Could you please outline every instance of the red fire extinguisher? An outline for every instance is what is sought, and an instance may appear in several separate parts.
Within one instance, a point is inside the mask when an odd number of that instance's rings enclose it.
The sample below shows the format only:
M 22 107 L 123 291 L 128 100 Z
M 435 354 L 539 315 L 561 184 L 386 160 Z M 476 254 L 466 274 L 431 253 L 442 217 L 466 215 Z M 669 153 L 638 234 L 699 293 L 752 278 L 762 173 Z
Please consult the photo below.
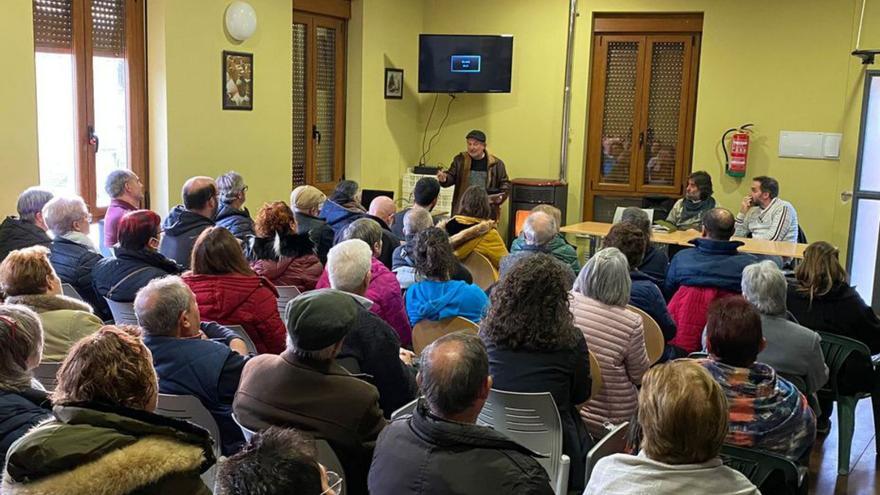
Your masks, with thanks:
M 754 124 L 745 124 L 737 128 L 732 128 L 727 130 L 722 137 L 721 143 L 725 154 L 725 170 L 728 175 L 735 177 L 741 177 L 745 176 L 746 172 L 749 144 L 751 130 L 749 129 Z M 727 136 L 731 133 L 733 133 L 730 143 L 730 148 L 729 153 L 726 144 Z

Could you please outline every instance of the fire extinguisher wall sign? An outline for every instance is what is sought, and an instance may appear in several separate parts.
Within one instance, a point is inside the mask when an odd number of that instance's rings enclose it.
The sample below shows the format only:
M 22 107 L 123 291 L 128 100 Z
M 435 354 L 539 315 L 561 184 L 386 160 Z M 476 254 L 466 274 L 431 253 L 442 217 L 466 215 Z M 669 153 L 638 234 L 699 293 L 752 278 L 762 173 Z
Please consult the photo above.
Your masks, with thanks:
M 725 170 L 728 175 L 734 177 L 744 177 L 746 174 L 749 146 L 750 134 L 750 128 L 754 124 L 746 124 L 738 128 L 734 128 L 727 130 L 722 138 L 722 146 L 725 152 L 726 163 Z M 729 133 L 733 133 L 730 142 L 730 148 L 728 153 L 726 143 L 726 139 Z

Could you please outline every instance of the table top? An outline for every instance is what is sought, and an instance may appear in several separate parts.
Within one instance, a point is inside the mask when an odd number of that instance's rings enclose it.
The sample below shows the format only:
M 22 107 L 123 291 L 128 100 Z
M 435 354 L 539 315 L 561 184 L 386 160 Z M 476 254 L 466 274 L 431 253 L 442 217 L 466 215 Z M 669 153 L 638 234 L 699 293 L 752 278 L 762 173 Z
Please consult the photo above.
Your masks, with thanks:
M 756 254 L 779 256 L 793 258 L 803 258 L 803 254 L 808 244 L 802 244 L 779 241 L 735 237 L 730 240 L 740 241 L 745 244 L 738 249 L 741 251 Z M 559 230 L 564 233 L 603 237 L 607 235 L 613 224 L 598 222 L 583 222 L 564 226 Z M 669 233 L 655 231 L 652 236 L 652 242 L 685 246 L 691 246 L 690 241 L 700 237 L 700 232 L 693 230 L 686 230 Z

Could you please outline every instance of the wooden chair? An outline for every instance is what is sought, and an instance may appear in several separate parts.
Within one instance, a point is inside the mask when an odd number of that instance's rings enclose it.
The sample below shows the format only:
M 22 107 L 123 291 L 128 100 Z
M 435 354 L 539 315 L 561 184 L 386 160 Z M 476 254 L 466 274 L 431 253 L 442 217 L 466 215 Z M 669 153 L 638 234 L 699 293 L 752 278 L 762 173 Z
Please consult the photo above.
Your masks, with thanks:
M 658 323 L 649 315 L 644 311 L 632 305 L 628 305 L 627 309 L 640 315 L 643 319 L 644 337 L 646 349 L 649 361 L 652 365 L 657 362 L 663 354 L 665 345 L 665 340 Z
M 592 351 L 588 351 L 590 364 L 590 371 L 592 384 L 590 397 L 594 397 L 603 386 L 603 382 L 599 363 Z
M 498 273 L 490 261 L 483 255 L 476 252 L 471 252 L 462 262 L 472 275 L 474 284 L 485 290 L 498 280 Z
M 443 336 L 453 332 L 462 331 L 476 335 L 478 330 L 477 324 L 465 318 L 459 316 L 438 321 L 424 320 L 420 321 L 412 329 L 413 349 L 416 354 L 420 354 L 422 350 L 436 340 Z

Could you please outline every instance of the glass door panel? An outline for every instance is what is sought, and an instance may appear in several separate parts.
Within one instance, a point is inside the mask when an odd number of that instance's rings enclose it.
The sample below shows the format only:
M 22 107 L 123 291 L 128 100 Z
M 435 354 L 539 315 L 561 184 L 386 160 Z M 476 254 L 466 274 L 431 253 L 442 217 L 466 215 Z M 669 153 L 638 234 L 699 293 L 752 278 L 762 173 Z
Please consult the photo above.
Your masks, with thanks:
M 682 90 L 685 76 L 686 46 L 685 41 L 651 41 L 650 46 L 650 80 L 648 92 L 646 133 L 640 184 L 650 186 L 672 186 L 675 182 L 676 165 L 680 160 L 678 151 L 683 94 Z
M 606 55 L 604 105 L 601 140 L 602 146 L 602 158 L 600 168 L 600 183 L 609 184 L 622 184 L 627 185 L 631 183 L 631 163 L 633 151 L 632 138 L 637 116 L 638 78 L 642 42 L 635 40 L 621 40 L 608 40 Z

